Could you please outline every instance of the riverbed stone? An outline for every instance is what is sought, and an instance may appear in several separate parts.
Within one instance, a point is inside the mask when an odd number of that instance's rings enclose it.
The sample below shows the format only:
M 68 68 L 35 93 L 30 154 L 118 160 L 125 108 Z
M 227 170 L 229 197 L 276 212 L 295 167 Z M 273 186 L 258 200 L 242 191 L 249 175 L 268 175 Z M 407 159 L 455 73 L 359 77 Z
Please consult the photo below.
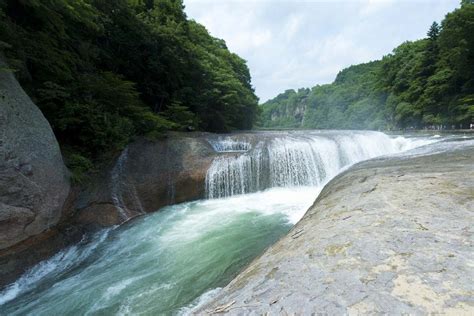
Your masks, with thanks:
M 402 158 L 378 159 L 358 164 L 330 181 L 300 222 L 284 237 L 253 262 L 211 300 L 196 309 L 194 313 L 226 313 L 240 315 L 308 315 L 316 313 L 329 314 L 425 314 L 429 313 L 474 314 L 474 236 L 474 146 L 470 145 L 451 152 Z

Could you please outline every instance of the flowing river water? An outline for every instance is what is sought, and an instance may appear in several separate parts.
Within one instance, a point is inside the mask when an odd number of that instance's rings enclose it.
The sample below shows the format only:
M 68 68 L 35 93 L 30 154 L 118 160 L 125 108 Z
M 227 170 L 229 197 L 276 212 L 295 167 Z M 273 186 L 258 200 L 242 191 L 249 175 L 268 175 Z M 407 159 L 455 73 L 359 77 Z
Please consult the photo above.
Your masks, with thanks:
M 303 215 L 316 198 L 324 184 L 344 169 L 357 162 L 379 156 L 397 154 L 442 140 L 442 137 L 425 136 L 413 137 L 391 136 L 377 132 L 316 132 L 262 133 L 261 141 L 248 141 L 237 134 L 209 139 L 215 150 L 222 153 L 209 168 L 206 181 L 207 199 L 165 207 L 158 212 L 140 217 L 121 226 L 103 230 L 93 235 L 87 236 L 78 244 L 68 248 L 34 267 L 14 283 L 0 293 L 0 315 L 66 315 L 139 314 L 146 315 L 187 313 L 219 287 L 225 286 L 240 270 L 290 229 Z

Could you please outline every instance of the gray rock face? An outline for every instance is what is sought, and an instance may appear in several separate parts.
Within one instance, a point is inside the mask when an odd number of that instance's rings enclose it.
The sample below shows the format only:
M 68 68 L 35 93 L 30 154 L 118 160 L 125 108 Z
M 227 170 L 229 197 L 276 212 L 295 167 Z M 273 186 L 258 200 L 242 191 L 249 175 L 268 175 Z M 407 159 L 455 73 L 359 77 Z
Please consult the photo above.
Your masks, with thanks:
M 274 110 L 271 114 L 270 119 L 271 121 L 275 121 L 283 118 L 287 118 L 294 119 L 298 126 L 301 126 L 303 122 L 305 111 L 306 111 L 307 103 L 306 99 L 304 99 L 299 101 L 296 105 L 291 106 L 288 104 L 282 108 Z
M 34 235 L 39 234 L 57 223 L 61 215 L 62 207 L 69 191 L 69 184 L 66 167 L 64 166 L 59 147 L 49 124 L 40 111 L 23 90 L 11 72 L 3 70 L 0 74 L 0 249 L 6 248 Z M 0 69 L 7 67 L 0 55 Z
M 337 177 L 329 183 L 303 218 L 291 231 L 252 263 L 212 300 L 199 309 L 195 313 L 225 313 L 247 315 L 308 315 L 314 313 L 333 314 L 424 314 L 429 313 L 474 314 L 474 240 L 473 236 L 474 220 L 474 146 L 452 152 L 407 159 L 371 161 L 359 164 Z

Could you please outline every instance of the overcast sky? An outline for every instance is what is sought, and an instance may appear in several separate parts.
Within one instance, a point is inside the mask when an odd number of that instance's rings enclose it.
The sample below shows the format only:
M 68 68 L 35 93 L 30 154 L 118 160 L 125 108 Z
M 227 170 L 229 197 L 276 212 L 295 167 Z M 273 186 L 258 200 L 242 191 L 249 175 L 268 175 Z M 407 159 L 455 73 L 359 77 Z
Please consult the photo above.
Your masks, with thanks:
M 427 30 L 433 21 L 441 21 L 445 14 L 458 7 L 460 0 L 368 0 L 322 1 L 274 0 L 270 1 L 258 0 L 184 0 L 187 16 L 206 26 L 212 35 L 225 40 L 229 49 L 247 60 L 251 72 L 253 85 L 262 103 L 267 100 L 290 88 L 294 89 L 332 82 L 339 71 L 347 66 L 378 59 L 406 40 L 413 40 L 425 37 Z

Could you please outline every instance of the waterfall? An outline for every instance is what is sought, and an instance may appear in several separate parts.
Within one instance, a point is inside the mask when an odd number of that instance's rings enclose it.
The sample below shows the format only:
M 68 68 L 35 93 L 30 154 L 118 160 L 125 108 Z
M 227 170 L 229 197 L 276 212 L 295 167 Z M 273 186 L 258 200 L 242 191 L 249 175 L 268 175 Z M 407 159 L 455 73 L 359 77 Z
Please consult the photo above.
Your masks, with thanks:
M 139 198 L 137 194 L 135 186 L 124 179 L 124 172 L 128 158 L 128 148 L 125 148 L 122 152 L 111 172 L 110 181 L 112 202 L 123 220 L 126 221 L 133 217 L 136 213 L 143 214 L 145 213 Z M 134 209 L 129 209 L 125 201 L 126 196 Z
M 383 155 L 396 153 L 411 147 L 409 139 L 392 138 L 380 132 L 308 132 L 305 133 L 269 134 L 265 136 L 259 136 L 261 140 L 255 148 L 247 147 L 247 151 L 223 154 L 215 159 L 207 172 L 206 181 L 206 193 L 208 198 L 218 198 L 258 191 L 273 187 L 312 186 L 321 185 L 337 174 L 343 168 L 360 161 Z M 229 136 L 221 139 L 221 144 L 215 141 L 213 147 L 218 151 L 224 152 L 237 148 L 238 140 L 233 140 Z
M 216 139 L 208 139 L 208 141 L 216 152 L 245 152 L 251 149 L 251 146 L 249 142 L 241 140 L 233 139 L 230 137 L 219 137 Z

